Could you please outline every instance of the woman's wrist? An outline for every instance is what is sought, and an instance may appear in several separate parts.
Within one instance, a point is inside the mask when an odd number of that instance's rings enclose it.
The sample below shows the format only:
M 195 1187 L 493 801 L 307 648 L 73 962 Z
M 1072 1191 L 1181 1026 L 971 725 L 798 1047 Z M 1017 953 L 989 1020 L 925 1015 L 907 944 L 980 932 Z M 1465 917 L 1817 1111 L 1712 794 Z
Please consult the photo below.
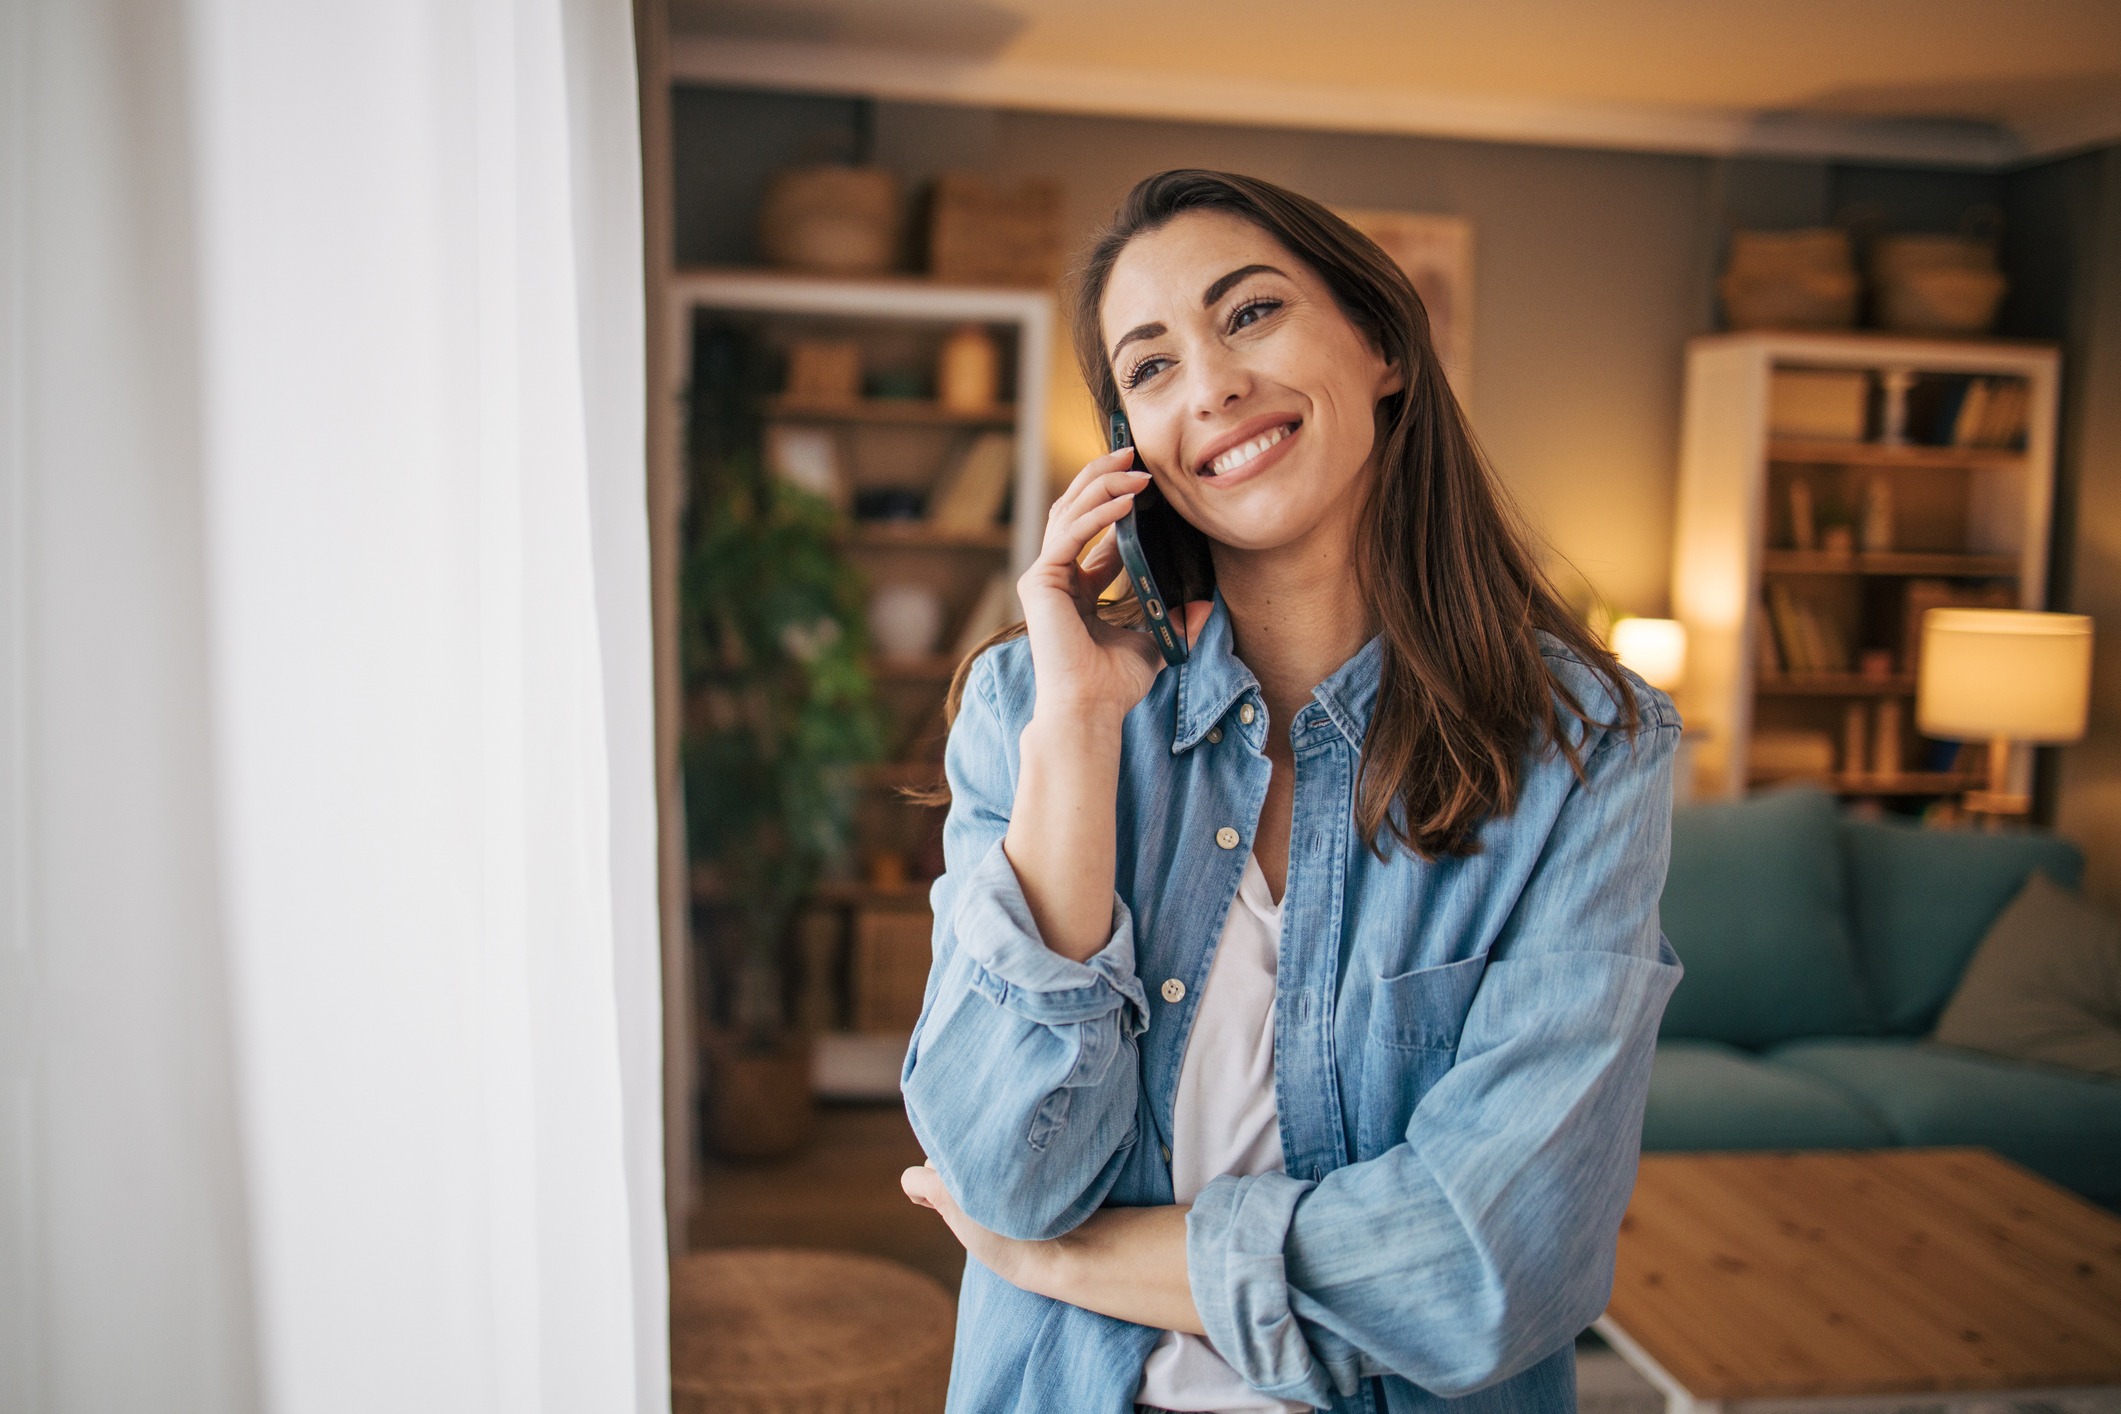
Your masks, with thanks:
M 1033 712 L 1019 736 L 1020 749 L 1027 753 L 1053 750 L 1073 761 L 1108 750 L 1116 761 L 1122 737 L 1126 710 L 1107 703 L 1070 702 L 1041 699 L 1035 703 Z

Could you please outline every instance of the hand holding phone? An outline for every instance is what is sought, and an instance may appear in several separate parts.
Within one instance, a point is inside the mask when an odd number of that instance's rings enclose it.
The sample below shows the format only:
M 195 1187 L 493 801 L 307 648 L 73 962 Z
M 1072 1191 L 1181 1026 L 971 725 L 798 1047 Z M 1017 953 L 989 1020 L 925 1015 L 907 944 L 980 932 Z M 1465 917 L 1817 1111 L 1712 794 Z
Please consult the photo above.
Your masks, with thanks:
M 1174 606 L 1182 616 L 1183 604 L 1172 606 L 1160 587 L 1143 541 L 1140 514 L 1149 498 L 1167 514 L 1170 510 L 1152 484 L 1138 494 L 1133 507 L 1115 525 L 1115 534 L 1129 582 L 1144 612 L 1144 627 L 1150 633 L 1166 662 L 1175 667 L 1188 661 L 1189 649 L 1171 612 Z M 1108 424 L 1109 448 L 1114 451 L 1134 445 L 1129 424 L 1124 411 L 1113 410 Z M 1134 460 L 1140 465 L 1138 450 Z

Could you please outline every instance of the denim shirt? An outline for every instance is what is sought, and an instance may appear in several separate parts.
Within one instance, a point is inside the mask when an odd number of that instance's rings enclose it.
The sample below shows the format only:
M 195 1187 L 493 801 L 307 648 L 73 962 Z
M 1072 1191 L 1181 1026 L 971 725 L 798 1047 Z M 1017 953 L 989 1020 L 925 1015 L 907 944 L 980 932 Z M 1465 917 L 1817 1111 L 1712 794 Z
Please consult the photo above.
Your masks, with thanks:
M 1256 678 L 1233 653 L 1231 624 L 1220 594 L 1186 665 L 1163 670 L 1124 723 L 1117 810 L 1117 865 L 1108 941 L 1084 963 L 1046 948 L 1003 847 L 1035 688 L 1028 639 L 997 644 L 974 663 L 947 744 L 946 873 L 932 885 L 934 963 L 900 1080 L 913 1129 L 951 1194 L 975 1222 L 1012 1238 L 1053 1239 L 1104 1206 L 1170 1205 L 1173 1109 L 1184 1046 L 1269 788 L 1268 732 L 1289 732 L 1296 774 L 1275 1009 L 1275 1083 L 1285 1171 L 1215 1178 L 1198 1196 L 1185 1223 L 1190 1288 L 1213 1347 L 1256 1389 L 1335 1411 L 1574 1411 L 1573 1339 L 1602 1312 L 1610 1294 L 1617 1230 L 1634 1182 L 1655 1031 L 1681 967 L 1659 929 L 1678 718 L 1668 698 L 1629 676 L 1643 725 L 1634 735 L 1566 722 L 1585 759 L 1582 780 L 1552 745 L 1527 755 L 1515 810 L 1482 826 L 1477 854 L 1426 860 L 1391 844 L 1380 862 L 1355 823 L 1360 754 L 1378 688 L 1382 635 L 1338 668 L 1286 726 L 1271 722 Z M 967 1259 L 947 1406 L 951 1414 L 1124 1414 L 1159 1332 L 1021 1290 Z M 1601 680 L 1554 638 L 1542 639 L 1546 664 L 1598 721 L 1617 711 Z

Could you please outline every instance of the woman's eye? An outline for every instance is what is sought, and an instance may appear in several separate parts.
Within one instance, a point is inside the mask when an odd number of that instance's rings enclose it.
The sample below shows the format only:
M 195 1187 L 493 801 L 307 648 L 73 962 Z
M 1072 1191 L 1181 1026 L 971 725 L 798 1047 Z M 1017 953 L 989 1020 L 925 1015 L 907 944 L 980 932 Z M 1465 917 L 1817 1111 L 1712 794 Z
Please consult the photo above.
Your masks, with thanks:
M 1125 388 L 1132 390 L 1159 371 L 1167 363 L 1166 359 L 1159 357 L 1142 359 L 1131 367 L 1123 381 Z
M 1234 330 L 1248 327 L 1280 307 L 1280 302 L 1276 300 L 1263 299 L 1251 302 L 1237 309 L 1231 317 L 1230 328 Z

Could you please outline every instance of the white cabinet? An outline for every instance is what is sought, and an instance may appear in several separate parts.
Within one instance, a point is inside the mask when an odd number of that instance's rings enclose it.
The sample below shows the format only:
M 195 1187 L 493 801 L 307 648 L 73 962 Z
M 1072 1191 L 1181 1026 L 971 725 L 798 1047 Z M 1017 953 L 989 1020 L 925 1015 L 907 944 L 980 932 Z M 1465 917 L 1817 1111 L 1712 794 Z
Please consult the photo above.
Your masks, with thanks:
M 1939 603 L 1968 602 L 2037 609 L 2045 600 L 2060 355 L 2049 345 L 1902 338 L 1878 334 L 1754 332 L 1701 337 L 1689 343 L 1673 567 L 1673 612 L 1688 628 L 1689 667 L 1679 703 L 1693 738 L 1693 793 L 1716 798 L 1791 775 L 1815 778 L 1846 797 L 1936 797 L 1960 791 L 1969 761 L 1943 765 L 1913 732 L 1914 646 L 1921 610 Z

